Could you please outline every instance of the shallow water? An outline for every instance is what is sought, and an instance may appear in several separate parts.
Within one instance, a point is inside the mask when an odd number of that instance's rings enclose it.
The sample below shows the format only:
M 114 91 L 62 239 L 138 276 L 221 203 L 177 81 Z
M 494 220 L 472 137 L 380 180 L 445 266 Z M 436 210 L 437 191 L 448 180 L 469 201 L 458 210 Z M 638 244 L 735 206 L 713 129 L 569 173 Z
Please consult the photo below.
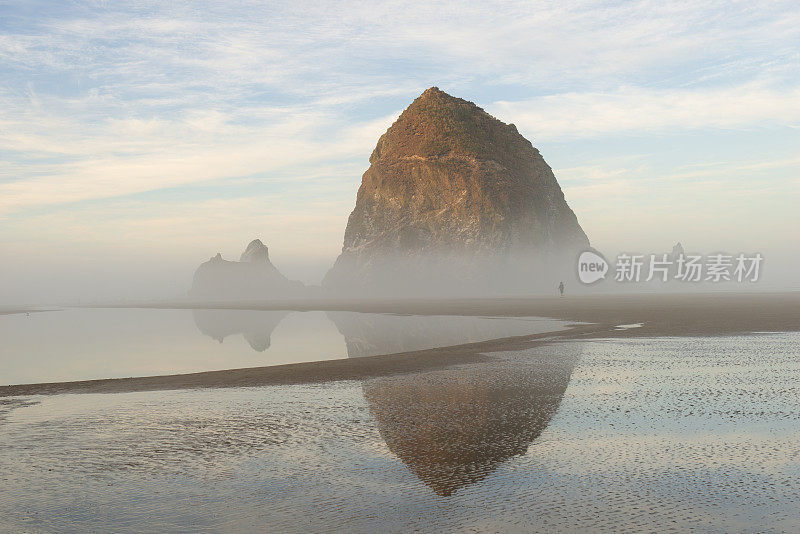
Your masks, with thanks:
M 447 316 L 421 316 L 344 312 L 303 312 L 234 310 L 89 309 L 67 309 L 63 311 L 0 316 L 0 385 L 162 375 L 286 364 L 403 352 L 560 330 L 567 323 L 545 318 L 506 318 Z
M 799 333 L 706 338 L 620 339 L 559 343 L 525 351 L 496 354 L 498 360 L 415 374 L 311 386 L 290 386 L 2 399 L 0 406 L 0 530 L 11 532 L 153 531 L 164 532 L 297 531 L 605 531 L 626 532 L 703 531 L 796 532 L 800 527 L 800 349 Z

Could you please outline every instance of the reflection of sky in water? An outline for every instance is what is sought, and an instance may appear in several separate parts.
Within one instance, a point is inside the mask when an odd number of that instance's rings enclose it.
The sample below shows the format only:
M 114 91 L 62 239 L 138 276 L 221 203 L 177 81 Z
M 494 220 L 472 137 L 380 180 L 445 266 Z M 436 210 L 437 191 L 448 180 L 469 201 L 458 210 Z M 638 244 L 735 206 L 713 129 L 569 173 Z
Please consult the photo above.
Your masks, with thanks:
M 445 346 L 562 329 L 564 322 L 538 318 L 496 318 L 449 316 L 410 316 L 340 312 L 307 312 L 228 310 L 92 309 L 68 309 L 64 311 L 0 316 L 0 384 L 15 384 L 158 375 L 253 367 L 344 358 L 349 356 L 375 355 Z
M 296 314 L 304 324 L 298 328 L 293 316 L 287 316 L 285 324 L 277 322 L 272 312 L 249 312 L 250 316 L 260 316 L 272 339 L 270 350 L 265 352 L 254 351 L 242 335 L 227 335 L 222 344 L 199 332 L 191 310 L 124 309 L 69 309 L 64 311 L 19 315 L 0 316 L 0 383 L 7 384 L 155 375 L 250 367 L 347 357 L 343 338 L 322 312 Z
M 396 353 L 463 344 L 565 329 L 565 322 L 553 319 L 530 317 L 517 318 L 502 317 L 449 316 L 435 315 L 429 316 L 362 313 L 337 311 L 327 312 L 327 316 L 333 321 L 344 336 L 349 357 L 357 357 Z
M 11 530 L 310 531 L 623 530 L 697 529 L 703 531 L 798 531 L 800 486 L 799 333 L 731 337 L 610 340 L 559 343 L 521 352 L 499 354 L 499 360 L 409 375 L 323 385 L 175 391 L 29 398 L 31 406 L 0 406 L 0 515 Z

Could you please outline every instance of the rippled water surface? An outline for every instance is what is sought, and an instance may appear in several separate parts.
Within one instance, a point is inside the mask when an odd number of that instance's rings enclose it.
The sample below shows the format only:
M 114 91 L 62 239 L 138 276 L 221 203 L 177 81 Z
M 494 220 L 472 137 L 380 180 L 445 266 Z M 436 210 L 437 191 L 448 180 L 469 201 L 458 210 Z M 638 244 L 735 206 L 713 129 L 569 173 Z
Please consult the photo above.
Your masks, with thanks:
M 519 352 L 495 354 L 496 360 L 415 374 L 311 386 L 288 386 L 0 399 L 0 530 L 11 532 L 170 531 L 370 532 L 375 531 L 703 531 L 796 532 L 800 530 L 800 334 L 766 334 L 736 337 L 603 340 L 559 343 Z

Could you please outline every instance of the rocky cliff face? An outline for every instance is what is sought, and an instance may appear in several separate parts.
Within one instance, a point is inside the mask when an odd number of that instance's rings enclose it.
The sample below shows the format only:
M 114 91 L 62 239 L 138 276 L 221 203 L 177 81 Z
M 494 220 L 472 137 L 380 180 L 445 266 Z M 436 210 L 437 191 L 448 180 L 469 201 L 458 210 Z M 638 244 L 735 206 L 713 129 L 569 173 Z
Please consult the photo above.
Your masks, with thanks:
M 334 290 L 405 294 L 471 288 L 479 292 L 521 288 L 519 284 L 557 283 L 560 269 L 572 269 L 573 254 L 588 246 L 588 239 L 566 201 L 552 171 L 535 147 L 518 132 L 513 124 L 502 123 L 472 103 L 449 95 L 433 86 L 416 99 L 380 139 L 371 156 L 369 169 L 364 173 L 354 209 L 348 220 L 342 252 L 322 284 Z
M 189 293 L 190 298 L 205 300 L 242 300 L 297 297 L 302 295 L 304 288 L 301 283 L 289 280 L 276 269 L 269 259 L 268 248 L 257 238 L 249 244 L 238 262 L 225 260 L 218 254 L 199 266 L 194 275 L 193 283 Z

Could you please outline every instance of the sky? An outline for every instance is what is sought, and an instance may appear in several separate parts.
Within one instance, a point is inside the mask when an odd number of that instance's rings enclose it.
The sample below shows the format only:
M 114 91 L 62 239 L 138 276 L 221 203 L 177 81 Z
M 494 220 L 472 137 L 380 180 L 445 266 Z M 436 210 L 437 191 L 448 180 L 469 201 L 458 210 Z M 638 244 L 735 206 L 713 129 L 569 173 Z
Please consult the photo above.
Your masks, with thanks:
M 775 277 L 791 285 L 800 245 L 800 5 L 795 1 L 748 2 L 574 1 L 544 2 L 73 2 L 0 1 L 0 303 L 174 297 L 188 290 L 195 267 L 218 252 L 233 260 L 257 236 L 269 246 L 272 262 L 289 277 L 317 284 L 341 250 L 344 229 L 371 152 L 381 134 L 416 96 L 430 85 L 474 102 L 505 122 L 513 122 L 552 167 L 591 244 L 605 253 L 668 251 L 677 240 L 694 252 L 762 252 Z

